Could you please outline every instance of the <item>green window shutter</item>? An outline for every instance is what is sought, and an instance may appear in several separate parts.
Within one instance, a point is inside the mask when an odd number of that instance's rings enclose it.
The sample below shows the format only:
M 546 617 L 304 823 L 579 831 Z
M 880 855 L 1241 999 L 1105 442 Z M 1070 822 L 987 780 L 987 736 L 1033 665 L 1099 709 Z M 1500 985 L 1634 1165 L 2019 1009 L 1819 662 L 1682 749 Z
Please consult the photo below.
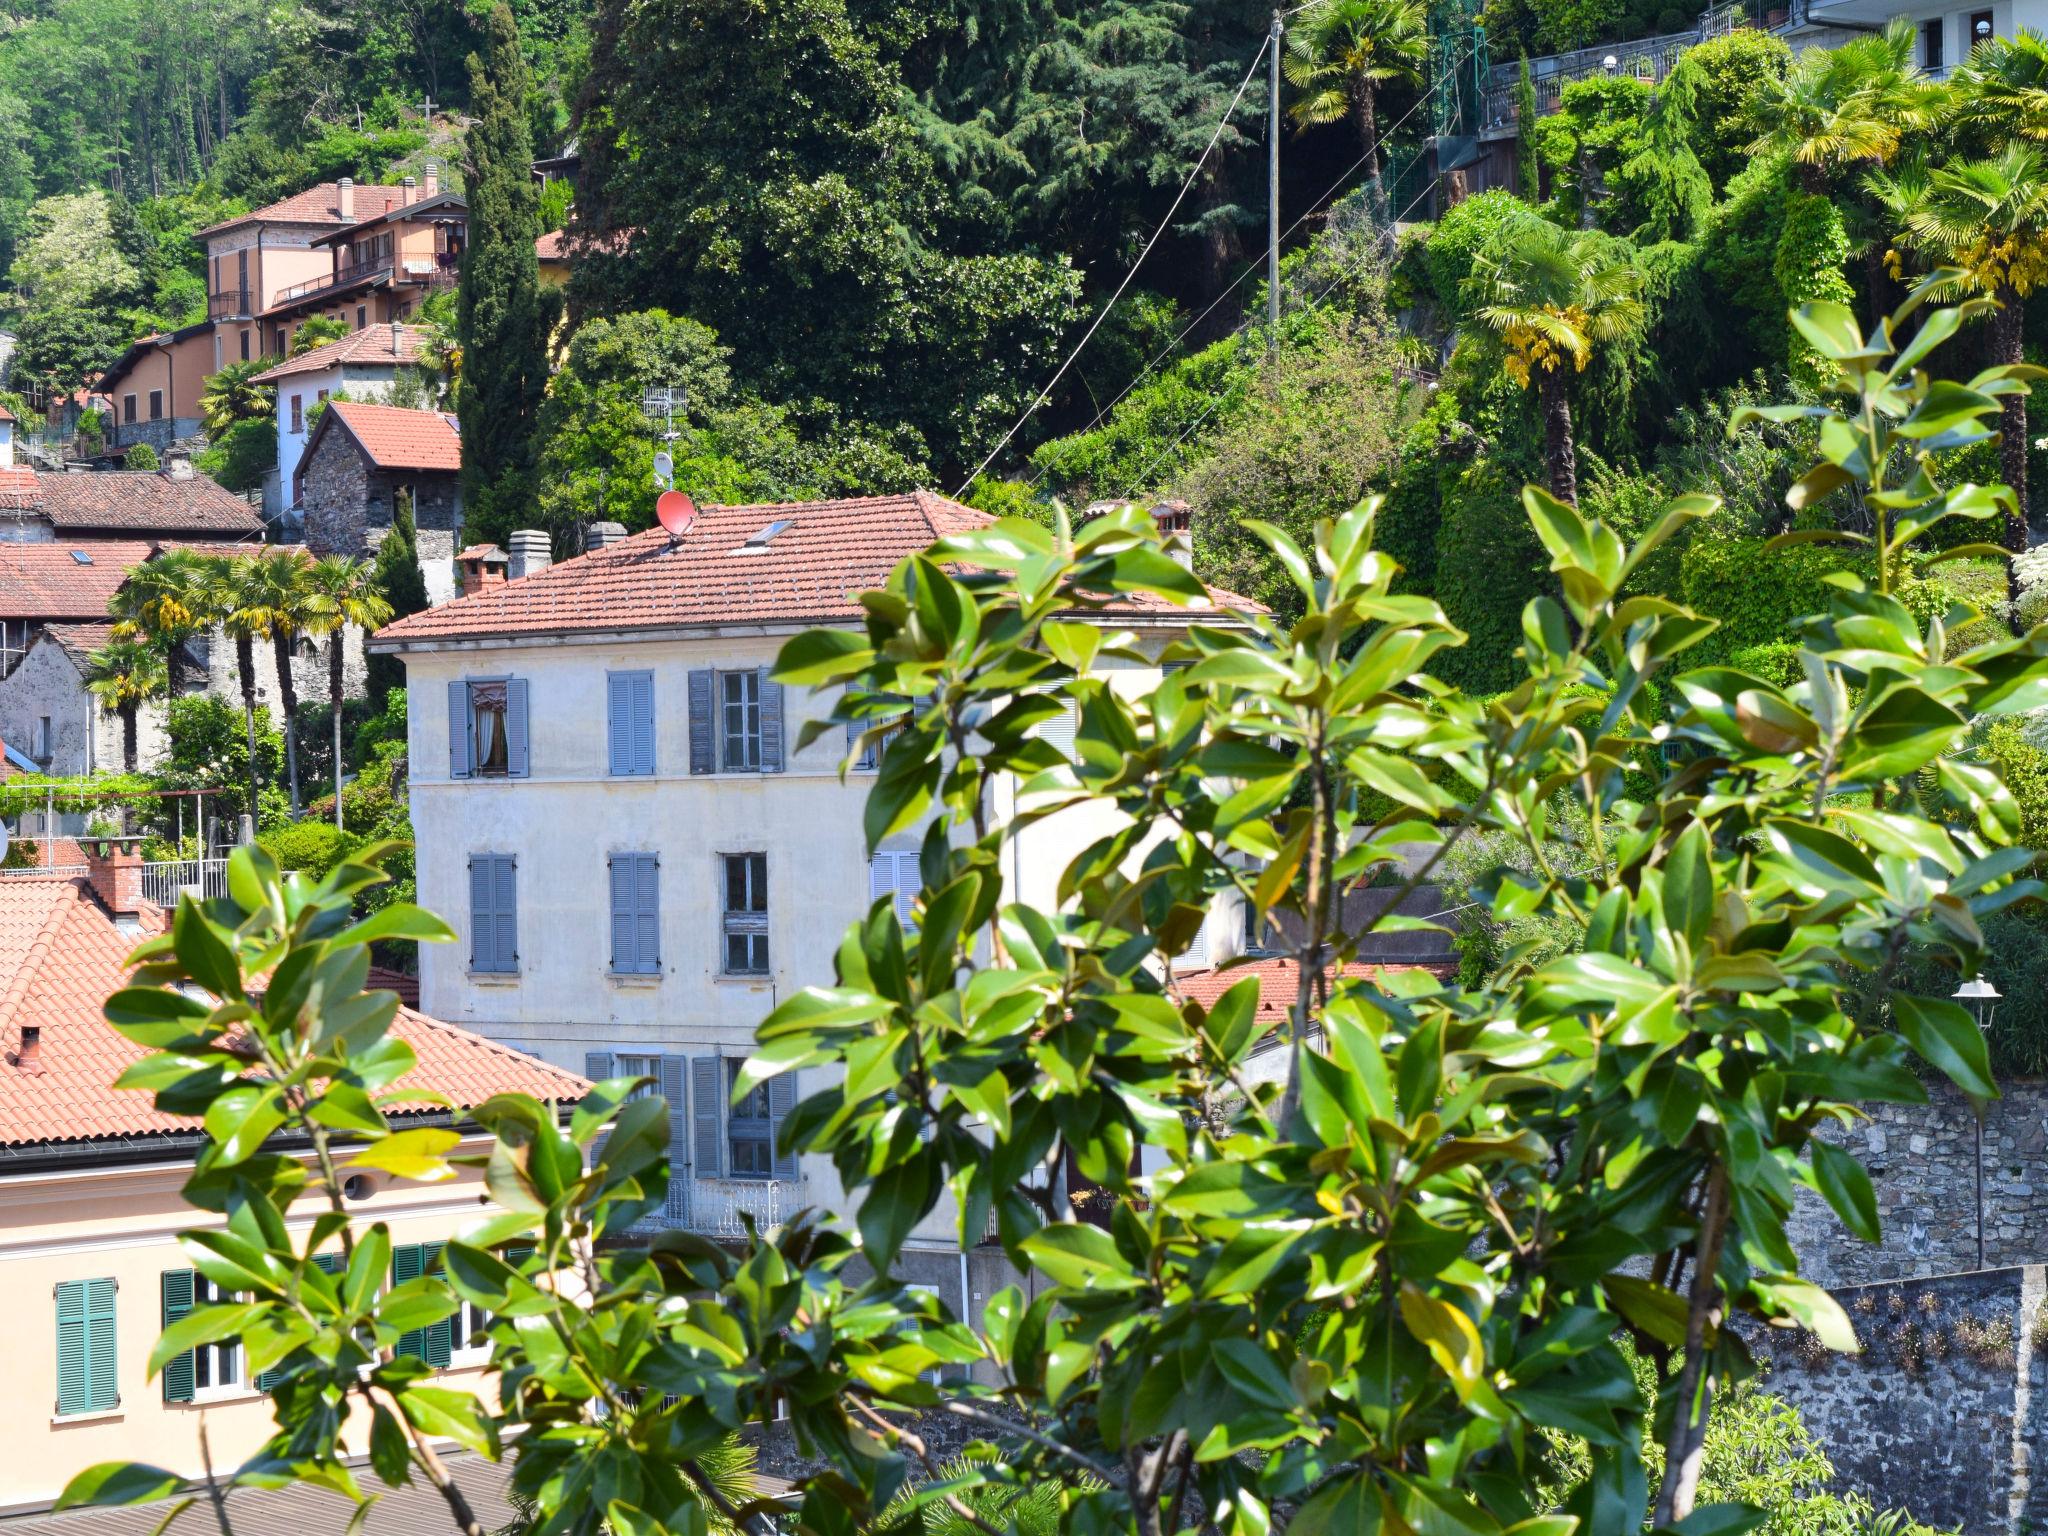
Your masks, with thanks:
M 391 1262 L 391 1281 L 394 1288 L 420 1276 L 423 1272 L 422 1244 L 394 1245 Z M 394 1350 L 398 1356 L 410 1355 L 423 1358 L 425 1350 L 424 1330 L 414 1330 L 400 1335 Z
M 162 1325 L 165 1329 L 187 1316 L 195 1307 L 195 1273 L 187 1269 L 161 1272 Z M 189 1351 L 166 1364 L 161 1374 L 163 1401 L 189 1404 L 195 1397 L 195 1355 Z
M 451 1364 L 455 1324 L 452 1316 L 429 1325 L 422 1331 L 424 1346 L 420 1355 L 427 1364 L 436 1368 L 446 1368 Z M 444 1243 L 432 1242 L 421 1246 L 421 1274 L 429 1273 L 439 1265 Z
M 112 1409 L 119 1404 L 116 1370 L 115 1281 L 109 1278 L 59 1283 L 55 1288 L 58 1361 L 58 1388 L 56 1410 L 61 1415 Z
M 347 1265 L 344 1255 L 338 1251 L 319 1253 L 313 1257 L 313 1262 L 322 1272 L 331 1276 L 337 1276 L 345 1273 Z

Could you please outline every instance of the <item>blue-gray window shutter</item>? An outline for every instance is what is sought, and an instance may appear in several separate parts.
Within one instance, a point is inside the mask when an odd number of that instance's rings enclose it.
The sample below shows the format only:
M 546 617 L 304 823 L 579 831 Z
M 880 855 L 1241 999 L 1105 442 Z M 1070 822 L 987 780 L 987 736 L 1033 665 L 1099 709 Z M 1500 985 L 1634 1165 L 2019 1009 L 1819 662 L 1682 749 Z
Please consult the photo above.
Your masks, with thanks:
M 635 887 L 632 855 L 614 854 L 608 860 L 611 925 L 610 969 L 617 974 L 637 971 L 637 928 L 632 907 L 632 897 Z
M 513 973 L 518 970 L 516 861 L 512 856 L 500 855 L 492 859 L 494 891 L 495 935 L 494 969 Z
M 711 669 L 692 669 L 688 676 L 688 709 L 689 771 L 694 775 L 714 773 L 716 769 L 713 727 L 715 676 Z
M 607 708 L 609 773 L 614 776 L 633 774 L 631 705 L 632 701 L 632 674 L 607 673 Z
M 505 719 L 508 777 L 521 778 L 529 776 L 530 769 L 528 700 L 529 696 L 528 679 L 511 677 L 506 684 L 506 706 Z
M 688 1219 L 688 1191 L 689 1133 L 687 1077 L 687 1058 L 665 1054 L 661 1059 L 660 1070 L 662 1093 L 669 1107 L 670 1133 L 669 1152 L 671 1167 L 666 1214 L 671 1221 L 686 1223 Z
M 584 1076 L 594 1083 L 603 1081 L 613 1075 L 613 1057 L 610 1052 L 587 1051 L 585 1055 Z M 593 1165 L 602 1158 L 607 1137 L 601 1135 L 591 1147 L 590 1160 Z
M 760 763 L 763 773 L 782 773 L 785 767 L 784 728 L 784 686 L 771 679 L 769 667 L 759 670 L 760 710 L 762 738 Z
M 477 972 L 494 969 L 496 953 L 493 860 L 489 855 L 472 855 L 469 862 L 472 947 L 469 967 Z
M 161 1273 L 162 1327 L 167 1329 L 188 1315 L 195 1307 L 195 1272 L 190 1270 L 172 1270 Z M 194 1352 L 187 1351 L 166 1364 L 161 1374 L 163 1400 L 167 1402 L 188 1403 L 193 1401 L 196 1393 L 196 1369 Z
M 877 750 L 874 742 L 861 740 L 865 728 L 862 722 L 848 721 L 846 727 L 847 753 L 855 756 L 852 766 L 855 771 L 870 771 L 877 767 Z
M 768 1094 L 774 1152 L 773 1175 L 778 1182 L 795 1182 L 798 1178 L 799 1160 L 794 1151 L 786 1152 L 779 1146 L 784 1119 L 795 1110 L 798 1097 L 797 1072 L 785 1072 L 769 1079 Z
M 634 862 L 635 894 L 636 956 L 642 972 L 658 972 L 660 967 L 659 922 L 659 861 L 656 855 L 650 853 L 636 856 Z
M 450 778 L 468 778 L 472 772 L 471 743 L 471 723 L 468 699 L 468 687 L 465 681 L 457 680 L 448 684 Z
M 691 1060 L 692 1091 L 694 1172 L 700 1178 L 718 1178 L 723 1172 L 724 1078 L 722 1059 L 712 1055 Z
M 632 686 L 632 751 L 635 773 L 642 775 L 652 775 L 655 771 L 654 677 L 650 671 L 635 675 Z

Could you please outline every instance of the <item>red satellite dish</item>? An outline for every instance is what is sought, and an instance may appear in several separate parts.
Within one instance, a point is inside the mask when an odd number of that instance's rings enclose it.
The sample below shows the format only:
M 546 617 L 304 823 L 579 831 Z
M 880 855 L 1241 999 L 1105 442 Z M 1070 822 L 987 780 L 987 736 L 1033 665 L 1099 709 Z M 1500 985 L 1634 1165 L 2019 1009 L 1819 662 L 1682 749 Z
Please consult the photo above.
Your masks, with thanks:
M 680 538 L 691 526 L 698 509 L 690 496 L 681 491 L 670 490 L 664 492 L 658 497 L 655 510 L 658 521 L 673 538 Z

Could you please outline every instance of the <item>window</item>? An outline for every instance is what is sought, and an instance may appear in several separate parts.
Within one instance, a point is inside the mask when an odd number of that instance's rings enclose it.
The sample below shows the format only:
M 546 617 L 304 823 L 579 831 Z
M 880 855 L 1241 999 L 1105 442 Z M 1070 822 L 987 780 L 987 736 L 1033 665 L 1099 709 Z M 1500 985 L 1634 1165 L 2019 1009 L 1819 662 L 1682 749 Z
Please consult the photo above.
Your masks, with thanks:
M 329 398 L 329 391 L 325 388 L 318 390 L 316 398 L 318 402 L 325 403 Z
M 198 1346 L 193 1351 L 193 1380 L 196 1391 L 240 1386 L 243 1381 L 243 1352 L 239 1339 Z M 213 1281 L 195 1274 L 193 1281 L 193 1306 L 198 1308 L 235 1303 L 239 1298 Z
M 30 757 L 39 762 L 47 763 L 53 755 L 52 734 L 52 716 L 38 716 L 35 721 L 31 732 Z
M 295 434 L 302 433 L 304 429 L 303 410 L 303 397 L 299 394 L 293 394 L 290 398 L 290 431 Z
M 914 902 L 921 888 L 920 860 L 917 851 L 882 851 L 871 857 L 869 875 L 869 905 L 886 897 L 892 897 L 899 921 L 906 931 L 914 928 Z
M 151 390 L 149 394 L 149 420 L 154 421 L 161 420 L 163 416 L 163 392 L 159 390 Z
M 724 973 L 731 975 L 763 975 L 769 971 L 766 858 L 764 852 L 723 855 L 723 909 Z
M 728 1117 L 728 1154 L 729 1172 L 731 1177 L 768 1179 L 774 1177 L 774 1138 L 775 1122 L 769 1106 L 768 1084 L 757 1085 L 742 1098 L 731 1100 L 743 1063 L 739 1058 L 726 1061 L 728 1103 L 732 1103 Z
M 761 742 L 760 673 L 751 671 L 719 674 L 721 765 L 727 772 L 759 770 L 761 761 Z
M 752 668 L 742 671 L 693 670 L 688 674 L 689 771 L 693 774 L 724 772 L 782 773 L 784 766 L 783 721 L 783 687 L 769 677 L 767 668 Z
M 242 361 L 248 361 L 251 355 L 250 334 L 247 329 L 242 329 L 239 333 L 239 345 L 240 357 Z
M 281 326 L 276 329 L 274 355 L 281 357 L 287 355 L 288 335 L 287 329 Z
M 367 321 L 367 307 L 359 304 L 356 309 L 355 322 L 355 328 L 359 330 L 365 328 Z
M 617 853 L 609 858 L 611 917 L 611 969 L 614 974 L 659 974 L 659 966 L 658 857 L 651 853 Z
M 1244 898 L 1241 902 L 1242 926 L 1241 947 L 1243 953 L 1256 955 L 1270 952 L 1268 938 L 1269 926 L 1261 924 L 1257 907 L 1251 900 Z
M 616 776 L 646 776 L 655 773 L 653 698 L 654 677 L 651 671 L 608 673 L 608 736 L 610 773 Z
M 506 729 L 507 692 L 504 682 L 482 682 L 468 684 L 468 701 L 471 735 L 474 750 L 473 771 L 477 776 L 503 776 L 507 773 L 508 759 Z
M 474 973 L 518 973 L 516 860 L 512 855 L 478 854 L 470 858 L 472 946 L 470 968 Z
M 423 1328 L 403 1333 L 396 1343 L 396 1355 L 411 1355 L 434 1367 L 449 1366 L 454 1342 L 454 1318 L 445 1318 Z M 424 1276 L 436 1268 L 444 1245 L 438 1242 L 393 1246 L 390 1279 L 394 1289 Z
M 454 679 L 448 685 L 451 778 L 486 777 L 526 778 L 529 773 L 527 679 L 520 678 Z
M 134 424 L 137 420 L 137 395 L 131 393 L 123 396 L 122 409 L 122 419 L 124 424 Z
M 65 1415 L 111 1410 L 119 1405 L 116 1369 L 116 1282 L 112 1277 L 60 1282 L 55 1287 L 56 1340 L 58 1357 L 56 1414 Z
M 1927 21 L 1922 26 L 1923 52 L 1923 65 L 1929 72 L 1941 69 L 1944 61 L 1943 57 L 1945 18 L 1938 17 Z
M 1982 10 L 1970 14 L 1968 28 L 1967 46 L 1972 48 L 1992 37 L 1995 29 L 1993 12 L 1989 10 Z

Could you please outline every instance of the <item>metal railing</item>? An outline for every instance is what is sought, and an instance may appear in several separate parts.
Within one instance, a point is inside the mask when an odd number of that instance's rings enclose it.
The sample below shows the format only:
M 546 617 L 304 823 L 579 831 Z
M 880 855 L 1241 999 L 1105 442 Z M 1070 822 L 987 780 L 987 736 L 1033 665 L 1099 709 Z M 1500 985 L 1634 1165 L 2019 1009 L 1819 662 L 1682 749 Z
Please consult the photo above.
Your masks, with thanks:
M 280 289 L 271 303 L 275 306 L 332 289 L 386 276 L 396 285 L 425 286 L 431 288 L 452 286 L 459 278 L 459 256 L 438 253 L 430 258 L 400 258 L 344 267 L 316 278 Z
M 0 868 L 0 878 L 25 878 L 70 879 L 81 877 L 89 873 L 85 865 L 64 864 L 47 867 L 39 864 L 34 866 Z
M 1694 29 L 1529 59 L 1539 117 L 1560 110 L 1563 89 L 1576 81 L 1609 74 L 1637 79 L 1652 85 L 1661 84 L 1686 50 L 1706 40 L 1729 34 L 1745 22 L 1747 12 L 1741 4 L 1723 4 L 1702 13 Z M 1483 125 L 1487 128 L 1513 127 L 1518 122 L 1514 99 L 1520 62 L 1493 66 L 1483 107 Z M 1792 0 L 1803 8 L 1808 0 Z
M 154 905 L 167 909 L 176 908 L 180 894 L 188 891 L 203 900 L 227 896 L 227 858 L 218 858 L 144 863 L 142 867 L 143 897 Z
M 672 1178 L 665 1212 L 669 1223 L 708 1236 L 738 1238 L 744 1237 L 743 1213 L 751 1218 L 758 1229 L 765 1230 L 780 1224 L 798 1207 L 796 1186 L 769 1180 Z
M 246 288 L 208 295 L 208 319 L 213 320 L 246 316 L 252 313 L 250 302 L 251 292 Z

